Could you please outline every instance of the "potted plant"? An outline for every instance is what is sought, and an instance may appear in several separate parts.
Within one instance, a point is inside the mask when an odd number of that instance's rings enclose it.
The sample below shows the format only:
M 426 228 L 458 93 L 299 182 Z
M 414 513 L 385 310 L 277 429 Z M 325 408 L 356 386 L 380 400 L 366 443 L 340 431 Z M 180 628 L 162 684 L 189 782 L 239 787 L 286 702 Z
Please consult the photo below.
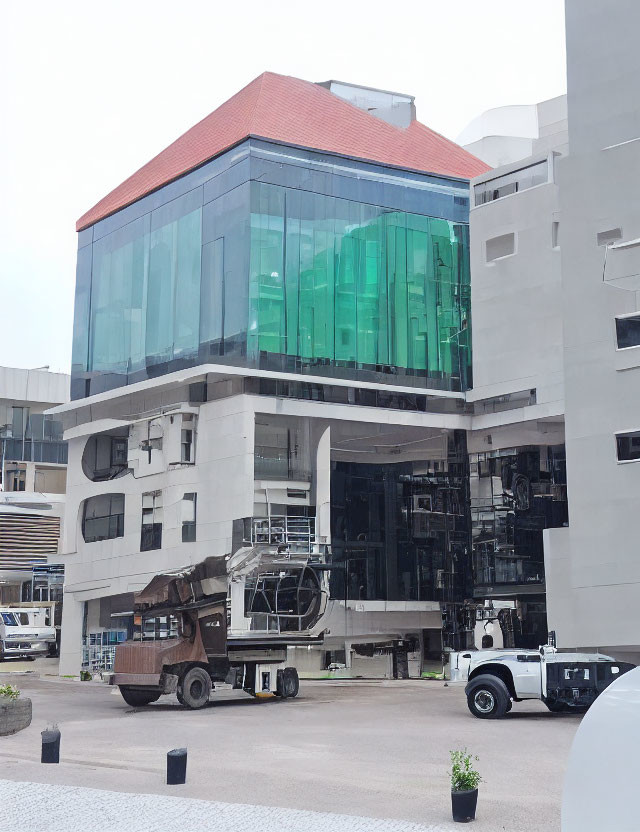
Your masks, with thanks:
M 10 735 L 26 727 L 31 723 L 32 715 L 32 704 L 29 698 L 20 698 L 20 690 L 16 687 L 7 683 L 6 685 L 0 685 L 0 736 Z
M 466 748 L 462 750 L 450 751 L 451 763 L 451 792 L 453 820 L 457 822 L 468 822 L 475 819 L 478 791 L 478 786 L 482 779 L 478 771 L 472 766 L 479 758 L 470 754 Z

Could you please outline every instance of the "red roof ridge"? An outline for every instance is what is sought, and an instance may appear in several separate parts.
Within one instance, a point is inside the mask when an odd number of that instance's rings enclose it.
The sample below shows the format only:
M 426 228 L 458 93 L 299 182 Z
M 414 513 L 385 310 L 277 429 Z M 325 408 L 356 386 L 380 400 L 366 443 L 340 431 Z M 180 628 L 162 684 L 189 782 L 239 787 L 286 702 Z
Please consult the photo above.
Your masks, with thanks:
M 254 137 L 385 165 L 451 177 L 468 179 L 490 169 L 487 165 L 450 140 L 415 120 L 407 128 L 397 127 L 339 97 L 323 86 L 291 76 L 265 71 L 193 126 L 108 194 L 78 220 L 76 228 L 79 232 L 202 165 L 249 137 Z

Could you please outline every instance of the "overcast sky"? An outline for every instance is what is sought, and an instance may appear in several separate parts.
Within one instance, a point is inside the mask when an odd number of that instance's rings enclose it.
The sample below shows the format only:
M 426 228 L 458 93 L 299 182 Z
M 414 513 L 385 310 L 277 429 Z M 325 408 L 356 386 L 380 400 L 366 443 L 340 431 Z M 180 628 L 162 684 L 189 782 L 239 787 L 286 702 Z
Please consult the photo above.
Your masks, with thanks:
M 266 69 L 315 81 L 333 78 L 415 95 L 418 119 L 453 140 L 470 120 L 491 106 L 532 103 L 565 93 L 564 11 L 562 0 L 326 0 L 315 4 L 292 0 L 245 0 L 237 3 L 194 0 L 64 0 L 36 2 L 4 4 L 0 63 L 0 322 L 0 365 L 34 367 L 49 364 L 51 369 L 69 371 L 76 246 L 75 222 L 78 217 L 164 147 Z

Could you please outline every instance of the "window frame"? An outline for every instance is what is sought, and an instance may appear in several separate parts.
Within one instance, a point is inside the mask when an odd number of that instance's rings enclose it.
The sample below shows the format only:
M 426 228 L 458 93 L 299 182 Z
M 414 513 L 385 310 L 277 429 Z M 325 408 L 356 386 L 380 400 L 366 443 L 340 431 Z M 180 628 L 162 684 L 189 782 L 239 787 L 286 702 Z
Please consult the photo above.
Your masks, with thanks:
M 640 449 L 637 458 L 621 459 L 619 455 L 619 439 L 629 436 L 636 436 L 640 441 L 640 429 L 636 429 L 634 430 L 618 431 L 614 434 L 614 438 L 616 454 L 616 461 L 618 465 L 620 465 L 640 462 Z
M 182 517 L 181 524 L 181 539 L 183 543 L 195 543 L 197 536 L 197 492 L 185 492 L 182 499 L 182 504 L 189 501 L 193 503 L 193 520 L 186 520 Z
M 141 511 L 140 552 L 152 551 L 162 549 L 163 513 L 162 489 L 142 493 Z M 152 501 L 151 509 L 145 507 L 144 502 L 145 497 L 151 497 Z M 151 523 L 145 521 L 145 513 L 151 512 Z M 156 520 L 157 516 L 160 516 L 160 521 Z
M 125 496 L 123 492 L 108 492 L 110 493 L 94 495 L 85 499 L 83 503 L 81 531 L 84 542 L 88 544 L 108 540 L 113 540 L 124 536 Z M 92 522 L 108 519 L 109 517 L 109 531 L 111 531 L 111 518 L 115 518 L 116 533 L 105 537 L 92 537 L 87 540 L 87 521 Z M 95 517 L 87 518 L 87 510 L 93 500 L 105 499 L 103 498 L 109 498 L 109 503 L 110 513 Z M 112 512 L 113 505 L 113 500 L 121 497 L 122 505 L 122 512 Z
M 617 322 L 620 321 L 631 318 L 638 318 L 640 322 L 640 311 L 636 311 L 634 312 L 621 314 L 615 316 L 613 322 L 614 340 L 616 351 L 621 352 L 628 350 L 635 349 L 640 346 L 640 341 L 636 344 L 625 346 L 620 346 L 619 343 Z

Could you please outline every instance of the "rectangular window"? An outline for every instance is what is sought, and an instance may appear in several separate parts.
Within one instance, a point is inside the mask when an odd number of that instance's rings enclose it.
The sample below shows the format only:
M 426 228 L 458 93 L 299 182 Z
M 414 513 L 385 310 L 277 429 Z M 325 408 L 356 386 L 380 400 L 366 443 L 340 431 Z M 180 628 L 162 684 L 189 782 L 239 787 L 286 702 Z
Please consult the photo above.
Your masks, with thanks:
M 12 409 L 12 437 L 16 439 L 24 439 L 27 429 L 29 418 L 29 407 L 13 407 Z
M 515 233 L 509 233 L 486 240 L 486 259 L 487 263 L 498 259 L 504 257 L 514 254 L 515 250 Z
M 618 461 L 632 461 L 640 459 L 640 431 L 616 434 L 617 454 Z
M 193 430 L 183 428 L 181 432 L 181 462 L 193 462 L 192 456 Z
M 560 231 L 560 225 L 559 221 L 552 221 L 552 248 L 559 248 L 560 244 L 560 239 L 559 235 Z
M 148 551 L 161 548 L 162 544 L 162 491 L 156 491 L 143 493 L 142 498 L 142 519 L 140 551 Z
M 128 437 L 112 437 L 111 442 L 111 467 L 118 467 L 122 466 L 126 467 L 128 463 Z
M 85 542 L 94 542 L 122 537 L 124 533 L 124 494 L 103 494 L 86 499 L 84 505 L 82 531 Z
M 183 497 L 181 510 L 182 512 L 182 542 L 195 542 L 196 538 L 196 517 L 197 493 L 185 493 Z
M 194 414 L 182 414 L 181 431 L 181 452 L 180 461 L 183 463 L 195 463 L 195 451 L 194 442 L 195 438 L 196 418 Z
M 262 477 L 288 479 L 290 472 L 290 432 L 286 426 L 276 425 L 267 425 L 256 422 L 255 429 L 254 468 L 254 474 L 256 478 Z
M 597 233 L 597 245 L 600 246 L 611 245 L 622 238 L 622 231 L 619 227 L 614 229 L 611 229 Z
M 616 318 L 616 329 L 617 349 L 625 349 L 631 347 L 640 346 L 640 313 L 632 315 Z
M 475 205 L 481 205 L 508 195 L 522 191 L 533 187 L 548 182 L 548 164 L 546 159 L 533 165 L 478 184 L 474 187 Z

